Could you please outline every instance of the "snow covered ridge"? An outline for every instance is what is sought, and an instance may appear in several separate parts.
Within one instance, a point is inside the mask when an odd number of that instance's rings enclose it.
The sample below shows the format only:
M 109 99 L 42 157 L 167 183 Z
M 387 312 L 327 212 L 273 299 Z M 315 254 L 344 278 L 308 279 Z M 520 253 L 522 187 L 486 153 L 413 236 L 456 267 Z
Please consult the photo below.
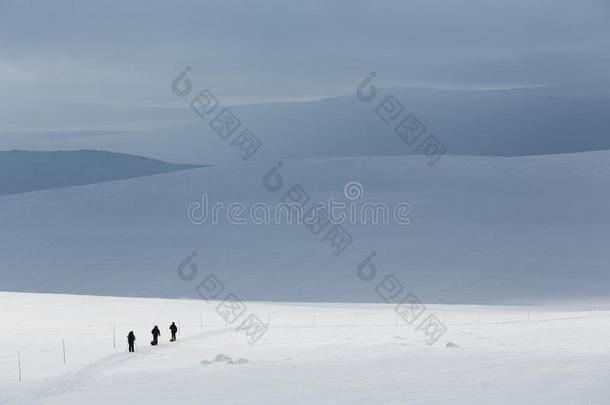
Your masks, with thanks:
M 225 141 L 230 141 L 230 146 L 236 147 L 242 160 L 248 160 L 256 154 L 263 146 L 263 142 L 248 128 L 243 125 L 241 120 L 234 114 L 230 108 L 219 108 L 219 102 L 216 96 L 208 89 L 203 89 L 189 103 L 192 110 L 205 123 L 209 122 L 209 126 L 219 138 Z M 428 157 L 428 165 L 433 165 L 447 152 L 447 148 L 436 136 L 426 133 L 426 127 L 411 113 L 402 114 L 405 109 L 404 105 L 399 102 L 393 94 L 389 94 L 375 107 L 374 111 L 383 123 L 392 126 L 395 134 L 409 147 L 413 146 L 413 153 L 420 153 Z M 189 65 L 171 81 L 171 89 L 173 94 L 179 97 L 192 97 L 193 85 L 188 76 L 192 69 Z M 362 102 L 367 104 L 373 102 L 377 97 L 377 88 L 372 82 L 377 75 L 373 72 L 358 85 L 355 92 L 356 97 Z
M 607 92 L 562 86 L 506 90 L 445 90 L 418 88 L 377 88 L 376 100 L 365 104 L 356 97 L 356 81 L 348 95 L 317 101 L 230 106 L 229 110 L 242 123 L 229 139 L 223 139 L 210 123 L 223 108 L 223 94 L 212 93 L 220 105 L 204 120 L 192 110 L 190 103 L 211 84 L 198 76 L 194 76 L 192 93 L 183 99 L 171 95 L 170 83 L 174 77 L 167 77 L 167 93 L 177 102 L 183 101 L 182 108 L 143 108 L 139 107 L 45 104 L 39 108 L 52 120 L 37 123 L 38 127 L 53 129 L 45 132 L 24 128 L 19 133 L 3 127 L 0 131 L 1 149 L 53 150 L 95 149 L 142 155 L 170 162 L 220 165 L 244 162 L 243 157 L 252 152 L 243 141 L 252 140 L 251 134 L 264 144 L 248 161 L 269 162 L 278 159 L 365 156 L 383 156 L 421 154 L 417 149 L 431 133 L 446 147 L 447 154 L 490 156 L 518 156 L 568 153 L 610 149 L 610 98 Z M 19 128 L 30 122 L 27 117 L 8 116 L 0 110 L 1 124 Z M 402 107 L 402 113 L 388 124 L 382 117 L 393 117 Z M 87 134 L 73 128 L 105 130 Z M 378 108 L 390 96 L 394 96 L 389 106 Z M 237 139 L 246 128 L 250 132 Z M 34 113 L 28 104 L 28 116 Z M 204 94 L 198 100 L 207 101 Z M 417 119 L 404 120 L 411 115 Z M 399 124 L 404 122 L 409 130 Z
M 161 173 L 200 167 L 199 165 L 189 165 L 173 164 L 143 157 L 95 150 L 61 151 L 49 151 L 43 152 L 14 150 L 12 151 L 0 151 L 0 195 L 34 191 L 48 189 L 81 185 L 132 178 Z
M 250 129 L 243 126 L 241 120 L 228 108 L 219 108 L 219 102 L 209 89 L 204 89 L 197 94 L 189 103 L 192 111 L 198 115 L 202 120 L 206 122 L 210 119 L 209 126 L 216 134 L 220 138 L 225 141 L 231 140 L 230 145 L 236 147 L 240 154 L 241 160 L 248 160 L 261 148 L 263 144 Z M 188 66 L 175 77 L 171 83 L 171 89 L 174 95 L 181 97 L 186 97 L 190 95 L 193 89 L 192 81 L 186 77 L 191 72 L 192 68 Z M 241 128 L 239 133 L 231 139 L 235 131 Z M 213 111 L 216 116 L 213 119 Z
M 243 333 L 225 325 L 212 306 L 201 300 L 178 300 L 45 294 L 0 293 L 0 318 L 9 332 L 0 336 L 0 404 L 165 404 L 287 404 L 317 404 L 331 397 L 333 404 L 404 404 L 406 400 L 420 404 L 486 404 L 501 405 L 550 403 L 560 405 L 589 404 L 606 405 L 608 397 L 607 381 L 610 376 L 608 341 L 610 313 L 608 305 L 590 306 L 585 302 L 568 306 L 490 306 L 430 305 L 449 326 L 447 334 L 435 346 L 426 345 L 426 338 L 397 317 L 391 304 L 328 304 L 245 302 L 251 310 L 270 320 L 269 330 L 256 345 L 245 344 Z M 162 331 L 159 346 L 149 346 L 150 330 L 157 323 Z M 177 342 L 169 342 L 168 327 L 174 320 L 179 327 Z M 136 334 L 135 354 L 127 352 L 127 335 L 130 330 Z M 19 383 L 18 352 L 21 360 L 22 384 Z M 66 360 L 64 364 L 62 340 L 65 344 Z
M 610 175 L 610 152 L 603 152 L 511 158 L 445 155 L 434 167 L 427 167 L 425 157 L 332 158 L 277 161 L 181 171 L 113 182 L 0 197 L 0 284 L 4 290 L 154 297 L 199 297 L 193 284 L 187 284 L 178 278 L 176 268 L 192 251 L 198 251 L 196 263 L 204 274 L 214 274 L 243 300 L 352 302 L 381 302 L 374 288 L 390 274 L 405 288 L 392 301 L 396 305 L 412 291 L 421 302 L 492 303 L 604 298 L 608 296 L 610 253 L 604 244 L 610 237 L 607 186 Z M 421 225 L 388 224 L 328 225 L 322 229 L 293 224 L 246 225 L 238 226 L 227 223 L 194 225 L 187 219 L 187 208 L 204 193 L 226 203 L 239 200 L 248 206 L 259 200 L 273 207 L 297 184 L 311 197 L 304 212 L 310 211 L 312 202 L 333 199 L 349 204 L 343 187 L 353 180 L 361 184 L 365 191 L 359 202 L 385 202 L 388 206 L 407 201 L 412 207 L 411 214 L 421 218 Z M 370 255 L 378 271 L 376 280 L 365 283 L 358 278 L 357 268 Z
M 427 129 L 413 113 L 404 112 L 406 107 L 398 100 L 394 94 L 389 94 L 375 107 L 374 111 L 383 122 L 393 127 L 393 131 L 407 146 L 412 147 L 414 153 L 421 153 L 428 158 L 428 165 L 433 165 L 447 152 L 447 148 L 436 136 L 426 133 Z M 364 103 L 372 103 L 377 97 L 377 87 L 372 83 L 377 74 L 373 72 L 358 85 L 356 91 L 356 95 L 359 100 Z

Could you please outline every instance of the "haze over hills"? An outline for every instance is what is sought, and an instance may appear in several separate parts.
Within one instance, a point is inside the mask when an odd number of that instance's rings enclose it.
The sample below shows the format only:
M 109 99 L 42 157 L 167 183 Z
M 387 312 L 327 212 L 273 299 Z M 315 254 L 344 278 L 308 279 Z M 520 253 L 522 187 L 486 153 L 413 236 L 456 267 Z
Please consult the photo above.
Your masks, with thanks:
M 610 251 L 604 247 L 610 238 L 607 183 L 610 179 L 610 151 L 526 157 L 488 157 L 446 156 L 431 168 L 423 157 L 323 158 L 294 160 L 284 159 L 279 172 L 284 181 L 281 189 L 274 192 L 263 187 L 263 178 L 275 163 L 266 162 L 188 170 L 114 182 L 0 197 L 0 249 L 2 290 L 161 297 L 197 297 L 196 288 L 206 274 L 213 274 L 242 299 L 284 301 L 380 302 L 374 286 L 390 273 L 425 302 L 494 303 L 608 297 Z M 209 204 L 240 202 L 249 208 L 259 201 L 273 207 L 292 186 L 300 184 L 313 200 L 347 202 L 343 186 L 352 180 L 361 183 L 365 194 L 355 202 L 383 202 L 392 208 L 402 201 L 411 204 L 408 226 L 392 221 L 387 225 L 344 225 L 355 241 L 338 257 L 333 254 L 333 246 L 301 225 L 283 223 L 278 225 L 232 224 L 222 214 L 218 224 L 194 224 L 187 219 L 187 207 L 207 195 Z M 374 249 L 378 276 L 374 281 L 364 282 L 356 278 L 355 269 Z M 193 253 L 199 276 L 195 281 L 183 281 L 177 277 L 177 266 Z
M 14 151 L 0 151 L 0 195 L 17 193 L 95 183 L 139 177 L 148 175 L 200 167 L 200 165 L 173 164 L 153 159 L 125 154 L 90 150 L 41 152 L 12 150 Z
M 415 145 L 406 145 L 393 130 L 399 120 L 408 114 L 414 114 L 426 128 L 426 134 L 434 134 L 447 148 L 449 154 L 497 156 L 520 156 L 605 150 L 610 148 L 610 93 L 606 90 L 587 87 L 558 86 L 504 90 L 441 90 L 414 88 L 380 89 L 376 99 L 370 103 L 361 102 L 354 96 L 358 83 L 354 83 L 354 94 L 316 101 L 246 105 L 230 107 L 242 124 L 238 131 L 248 127 L 263 143 L 264 147 L 250 159 L 256 161 L 285 158 L 410 155 L 417 152 Z M 26 120 L 0 113 L 3 118 L 0 146 L 6 149 L 98 149 L 142 155 L 173 162 L 205 164 L 222 164 L 242 162 L 241 157 L 231 145 L 213 132 L 209 124 L 221 107 L 203 121 L 188 106 L 201 90 L 195 88 L 188 97 L 176 98 L 181 108 L 79 105 L 44 107 L 44 111 L 37 114 L 37 128 L 31 128 L 23 124 Z M 404 107 L 396 122 L 385 124 L 374 110 L 387 95 L 392 95 Z M 212 90 L 222 104 L 223 95 Z
M 609 177 L 610 99 L 603 91 L 554 87 L 487 91 L 412 89 L 380 89 L 375 102 L 365 104 L 353 95 L 309 102 L 264 104 L 230 107 L 244 128 L 252 130 L 263 142 L 263 147 L 246 163 L 237 149 L 210 129 L 211 116 L 202 121 L 185 103 L 185 108 L 139 108 L 84 105 L 64 112 L 59 104 L 48 126 L 54 130 L 3 132 L 2 142 L 16 147 L 81 149 L 94 148 L 141 154 L 176 162 L 216 163 L 217 167 L 195 168 L 126 154 L 96 151 L 50 152 L 0 152 L 0 195 L 70 186 L 84 186 L 0 197 L 2 290 L 163 297 L 196 297 L 195 288 L 176 278 L 176 266 L 194 251 L 201 272 L 213 272 L 245 299 L 300 301 L 377 301 L 373 283 L 364 284 L 354 276 L 354 268 L 374 249 L 380 274 L 394 274 L 422 299 L 434 302 L 485 303 L 606 297 L 605 252 L 602 242 L 608 239 L 605 185 Z M 403 202 L 411 203 L 410 225 L 348 225 L 355 239 L 348 253 L 334 257 L 329 246 L 300 225 L 238 225 L 227 223 L 195 225 L 187 220 L 185 209 L 206 194 L 212 202 L 274 205 L 292 184 L 301 184 L 311 196 L 311 201 L 345 200 L 342 187 L 351 180 L 363 184 L 366 202 L 394 205 Z M 404 156 L 417 152 L 392 130 L 406 114 L 414 114 L 426 128 L 446 145 L 448 153 L 431 168 L 422 156 Z M 280 158 L 286 183 L 282 192 L 270 193 L 262 187 L 261 179 Z M 376 106 L 390 94 L 403 106 L 396 121 L 388 125 L 377 115 Z M 86 131 L 77 126 L 89 122 Z

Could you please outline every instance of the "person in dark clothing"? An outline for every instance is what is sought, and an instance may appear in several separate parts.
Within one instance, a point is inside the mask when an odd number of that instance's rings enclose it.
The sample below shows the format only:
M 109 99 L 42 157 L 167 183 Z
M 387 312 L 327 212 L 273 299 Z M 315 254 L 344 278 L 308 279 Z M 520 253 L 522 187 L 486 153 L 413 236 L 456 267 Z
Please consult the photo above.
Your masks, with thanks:
M 128 340 L 129 352 L 135 352 L 134 346 L 136 338 L 134 332 L 132 331 L 130 331 L 127 337 Z
M 158 338 L 160 335 L 161 334 L 159 329 L 158 326 L 155 325 L 155 326 L 151 332 L 153 336 L 153 341 L 150 343 L 153 345 L 157 345 L 158 341 Z
M 169 328 L 171 332 L 171 341 L 175 341 L 176 339 L 176 334 L 178 329 L 174 322 L 173 321 L 171 325 Z

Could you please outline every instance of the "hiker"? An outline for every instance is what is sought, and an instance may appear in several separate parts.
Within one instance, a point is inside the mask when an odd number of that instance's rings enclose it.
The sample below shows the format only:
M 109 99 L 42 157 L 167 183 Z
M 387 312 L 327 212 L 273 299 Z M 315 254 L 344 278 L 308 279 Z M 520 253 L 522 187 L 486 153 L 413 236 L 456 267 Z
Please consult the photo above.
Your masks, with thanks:
M 176 334 L 178 329 L 174 322 L 173 321 L 171 325 L 169 328 L 171 332 L 171 340 L 169 341 L 176 341 Z
M 129 352 L 135 352 L 134 345 L 136 339 L 135 335 L 133 331 L 130 331 L 127 337 L 128 340 Z
M 151 343 L 151 345 L 157 345 L 158 343 L 158 338 L 160 335 L 161 334 L 159 329 L 157 325 L 155 325 L 155 326 L 151 332 L 153 336 L 153 340 Z

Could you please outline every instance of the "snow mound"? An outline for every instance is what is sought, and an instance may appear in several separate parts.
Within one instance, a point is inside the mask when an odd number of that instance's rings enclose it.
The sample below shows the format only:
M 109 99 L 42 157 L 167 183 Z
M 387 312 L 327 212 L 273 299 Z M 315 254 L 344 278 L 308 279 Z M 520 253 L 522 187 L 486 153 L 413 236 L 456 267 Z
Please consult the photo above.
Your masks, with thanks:
M 232 361 L 231 357 L 227 356 L 223 354 L 218 354 L 214 360 L 214 362 L 223 362 Z
M 460 347 L 455 344 L 451 342 L 448 342 L 446 345 L 447 348 L 458 348 Z
M 235 364 L 244 364 L 248 363 L 248 360 L 243 358 L 239 358 L 234 361 L 231 357 L 224 354 L 217 354 L 214 360 L 212 361 L 206 360 L 202 360 L 199 364 L 206 366 L 216 363 Z

